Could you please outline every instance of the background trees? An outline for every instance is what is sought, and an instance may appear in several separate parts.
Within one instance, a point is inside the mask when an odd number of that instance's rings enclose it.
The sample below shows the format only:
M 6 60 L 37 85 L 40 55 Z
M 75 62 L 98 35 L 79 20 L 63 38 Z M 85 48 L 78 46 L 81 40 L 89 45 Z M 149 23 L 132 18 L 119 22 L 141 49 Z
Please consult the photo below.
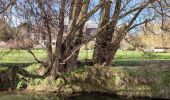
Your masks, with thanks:
M 0 19 L 0 40 L 3 41 L 7 41 L 14 38 L 14 34 L 11 33 L 13 32 L 12 29 L 8 24 L 9 23 L 7 23 L 2 19 Z

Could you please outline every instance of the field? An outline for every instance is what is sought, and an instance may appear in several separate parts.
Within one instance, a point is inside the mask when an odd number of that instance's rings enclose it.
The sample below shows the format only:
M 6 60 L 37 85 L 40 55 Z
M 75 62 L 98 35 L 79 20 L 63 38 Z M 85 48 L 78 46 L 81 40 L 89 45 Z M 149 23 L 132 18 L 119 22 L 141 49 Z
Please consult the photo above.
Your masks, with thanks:
M 115 57 L 115 61 L 133 61 L 140 60 L 138 61 L 145 60 L 170 60 L 170 53 L 152 53 L 146 54 L 142 52 L 138 51 L 126 51 L 118 50 L 118 52 L 117 52 Z M 13 51 L 5 50 L 0 50 L 0 63 L 28 63 L 35 62 L 35 61 L 32 55 L 25 50 L 11 50 Z M 85 51 L 87 50 L 84 50 L 80 51 L 78 59 L 80 60 L 91 59 L 92 59 L 93 51 L 91 50 Z M 32 50 L 38 59 L 41 60 L 45 59 L 47 56 L 47 54 L 45 50 L 41 50 L 37 49 L 38 50 Z

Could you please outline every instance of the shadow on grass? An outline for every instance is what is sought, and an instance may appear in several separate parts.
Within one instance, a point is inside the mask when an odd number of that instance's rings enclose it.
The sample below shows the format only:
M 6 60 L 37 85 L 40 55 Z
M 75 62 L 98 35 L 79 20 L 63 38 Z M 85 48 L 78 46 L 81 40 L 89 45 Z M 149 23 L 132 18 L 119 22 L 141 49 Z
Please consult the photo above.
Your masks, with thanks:
M 4 72 L 8 73 L 9 72 L 13 72 L 15 74 L 20 74 L 27 77 L 36 78 L 44 78 L 42 76 L 34 74 L 32 74 L 26 71 L 24 68 L 29 66 L 33 64 L 36 64 L 34 63 L 0 63 L 0 67 L 3 68 L 4 67 L 7 69 L 2 72 Z M 1 69 L 0 72 L 1 74 Z
M 35 73 L 31 73 L 25 70 L 24 67 L 27 67 L 31 65 L 32 64 L 2 64 L 0 65 L 2 69 L 4 67 L 7 69 L 3 70 L 0 69 L 0 91 L 3 90 L 3 91 L 6 90 L 13 90 L 14 88 L 14 91 L 16 87 L 17 88 L 18 83 L 22 81 L 23 80 L 27 81 L 27 78 L 35 79 L 37 78 L 42 79 L 46 78 L 45 77 L 38 75 Z
M 130 67 L 135 66 L 144 66 L 152 64 L 154 62 L 147 60 L 142 61 L 140 60 L 116 60 L 112 62 L 112 63 L 113 68 L 115 66 L 132 66 Z M 78 61 L 78 66 L 82 67 L 87 66 L 93 66 L 94 65 L 91 59 L 87 59 L 89 60 L 84 60 Z
M 0 63 L 0 67 L 9 67 L 7 68 L 18 67 L 16 68 L 20 67 L 24 68 L 25 67 L 29 67 L 27 66 L 31 65 L 35 63 Z

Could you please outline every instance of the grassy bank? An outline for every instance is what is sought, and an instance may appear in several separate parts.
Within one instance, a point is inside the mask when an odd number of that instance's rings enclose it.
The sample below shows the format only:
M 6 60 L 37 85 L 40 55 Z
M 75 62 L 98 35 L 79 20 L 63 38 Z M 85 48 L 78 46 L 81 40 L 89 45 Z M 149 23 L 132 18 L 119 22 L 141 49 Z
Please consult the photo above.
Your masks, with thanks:
M 17 90 L 21 90 L 25 89 L 28 91 L 33 91 L 37 93 L 56 93 L 62 95 L 70 95 L 74 93 L 81 92 L 97 92 L 113 94 L 132 97 L 134 96 L 139 97 L 170 98 L 169 93 L 170 95 L 170 67 L 163 66 L 161 67 L 156 66 L 128 67 L 113 67 L 95 66 L 80 68 L 70 72 L 64 73 L 57 79 L 54 81 L 50 81 L 50 77 L 38 77 L 36 74 L 36 70 L 41 66 L 37 64 L 33 64 L 26 67 L 24 67 L 24 70 L 28 72 L 29 76 L 25 74 L 20 71 L 16 71 L 17 79 L 18 77 L 19 81 L 15 82 L 15 87 Z
M 124 96 L 134 97 L 142 97 L 163 98 L 170 98 L 169 93 L 170 95 L 170 68 L 166 67 L 162 68 L 157 66 L 143 67 L 127 67 L 129 68 L 123 67 L 112 67 L 97 66 L 93 67 L 87 67 L 63 74 L 62 76 L 55 81 L 51 82 L 47 79 L 49 78 L 43 79 L 38 79 L 32 80 L 27 89 L 32 91 L 47 92 L 54 92 L 60 94 L 70 94 L 78 92 L 99 92 L 113 94 Z

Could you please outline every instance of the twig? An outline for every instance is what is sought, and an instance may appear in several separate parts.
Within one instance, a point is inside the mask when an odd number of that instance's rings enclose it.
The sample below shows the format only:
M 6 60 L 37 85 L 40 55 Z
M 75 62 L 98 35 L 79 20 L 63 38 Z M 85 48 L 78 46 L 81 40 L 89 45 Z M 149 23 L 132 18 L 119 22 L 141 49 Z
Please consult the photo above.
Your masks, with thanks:
M 38 60 L 34 53 L 30 50 L 27 50 L 34 58 L 38 63 L 44 63 L 42 61 Z

